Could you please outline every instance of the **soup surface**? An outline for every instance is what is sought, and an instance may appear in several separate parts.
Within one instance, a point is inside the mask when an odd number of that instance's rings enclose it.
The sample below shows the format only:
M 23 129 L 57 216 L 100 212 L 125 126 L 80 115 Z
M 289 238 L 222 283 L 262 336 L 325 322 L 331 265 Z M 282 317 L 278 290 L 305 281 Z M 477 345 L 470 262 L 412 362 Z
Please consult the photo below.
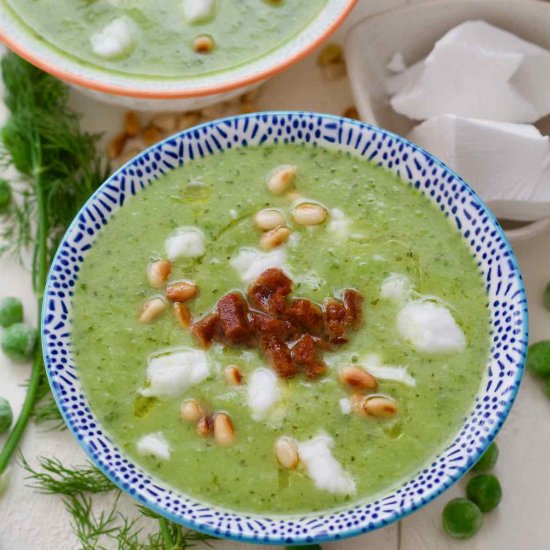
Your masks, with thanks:
M 149 472 L 192 497 L 229 508 L 257 512 L 284 513 L 325 510 L 370 497 L 403 481 L 439 451 L 457 431 L 472 404 L 481 382 L 489 346 L 487 302 L 481 277 L 468 250 L 448 220 L 420 193 L 383 169 L 345 154 L 301 146 L 282 145 L 234 149 L 189 163 L 165 175 L 134 197 L 114 216 L 88 252 L 75 289 L 73 319 L 75 362 L 92 408 L 114 441 Z M 256 376 L 260 368 L 267 377 L 273 370 L 258 347 L 217 343 L 203 352 L 191 332 L 178 325 L 169 308 L 148 325 L 135 319 L 143 303 L 159 292 L 149 286 L 145 271 L 152 260 L 176 254 L 166 239 L 182 229 L 202 231 L 204 250 L 174 258 L 169 281 L 192 280 L 199 288 L 198 296 L 186 304 L 194 320 L 214 309 L 218 300 L 231 291 L 245 292 L 252 274 L 242 275 L 252 257 L 261 260 L 257 273 L 268 267 L 280 267 L 293 279 L 293 296 L 307 298 L 318 304 L 350 287 L 362 294 L 364 323 L 349 333 L 349 341 L 322 353 L 328 371 L 314 380 L 302 375 L 276 379 L 278 397 L 267 411 L 254 410 L 273 395 L 263 392 Z M 191 349 L 207 358 L 208 373 L 172 394 L 150 377 L 151 357 Z M 327 220 L 315 226 L 300 226 L 291 218 L 297 197 L 287 194 L 274 195 L 266 189 L 266 175 L 279 165 L 296 165 L 295 189 L 301 197 L 327 208 Z M 343 366 L 355 366 L 373 374 L 379 384 L 374 394 L 386 396 L 398 409 L 384 418 L 357 413 L 353 404 L 354 389 L 340 380 Z M 213 413 L 225 411 L 233 423 L 236 438 L 231 446 L 220 446 L 213 437 L 197 436 L 195 423 L 181 420 L 180 405 L 193 398 Z M 267 252 L 259 249 L 260 232 L 253 223 L 254 214 L 269 206 L 280 210 L 292 234 L 287 242 Z M 316 465 L 305 460 L 293 470 L 280 466 L 274 453 L 274 443 L 283 436 L 300 445 L 310 442 L 309 455 L 324 455 Z M 236 365 L 244 379 L 240 385 L 229 385 L 223 372 L 228 365 Z M 335 488 L 323 482 L 323 475 L 341 480 Z M 418 317 L 413 309 L 427 307 Z
M 261 57 L 283 44 L 309 24 L 328 0 L 284 0 L 280 1 L 258 0 L 103 0 L 0 0 L 0 5 L 4 3 L 30 28 L 48 43 L 80 61 L 112 71 L 145 76 L 176 77 L 194 77 L 229 69 Z M 214 46 L 207 51 L 195 44 L 195 39 L 207 36 L 207 47 Z

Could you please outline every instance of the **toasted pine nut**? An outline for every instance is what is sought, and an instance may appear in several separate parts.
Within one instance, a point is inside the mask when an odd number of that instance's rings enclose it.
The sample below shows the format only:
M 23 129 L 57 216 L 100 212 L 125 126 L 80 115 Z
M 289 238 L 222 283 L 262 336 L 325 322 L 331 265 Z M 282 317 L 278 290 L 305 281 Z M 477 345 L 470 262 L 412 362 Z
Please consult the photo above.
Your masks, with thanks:
M 166 298 L 172 302 L 185 302 L 195 298 L 198 292 L 198 287 L 193 283 L 185 281 L 181 281 L 170 284 L 167 288 L 165 294 Z
M 242 374 L 240 370 L 236 365 L 230 365 L 224 369 L 224 375 L 226 382 L 230 385 L 234 385 L 234 386 L 242 384 L 243 378 Z
M 177 123 L 177 129 L 181 131 L 188 129 L 198 124 L 201 120 L 201 116 L 199 112 L 195 111 L 189 111 L 189 112 L 182 114 L 179 119 Z
M 281 194 L 290 189 L 294 182 L 297 172 L 296 166 L 288 165 L 281 165 L 271 172 L 266 183 L 269 191 L 275 194 Z
M 390 398 L 382 396 L 375 396 L 371 397 L 368 397 L 364 399 L 362 406 L 366 414 L 376 417 L 389 417 L 395 415 L 398 409 L 397 404 Z
M 191 422 L 198 422 L 201 417 L 203 416 L 204 412 L 200 404 L 196 399 L 190 399 L 183 402 L 180 408 L 181 418 L 186 421 Z
M 235 440 L 235 430 L 232 422 L 229 416 L 225 413 L 217 413 L 214 419 L 214 436 L 217 443 L 221 446 L 225 447 L 229 446 L 233 444 Z
M 156 126 L 152 125 L 148 125 L 147 127 L 142 130 L 141 135 L 142 140 L 147 147 L 156 143 L 161 139 L 161 135 L 159 130 Z
M 343 368 L 340 373 L 340 380 L 345 384 L 352 387 L 372 390 L 376 389 L 377 385 L 376 379 L 371 374 L 356 366 L 349 365 Z
M 173 309 L 174 315 L 178 323 L 182 328 L 187 329 L 191 326 L 191 316 L 189 311 L 185 304 L 179 302 L 173 303 Z
M 326 220 L 328 213 L 327 209 L 318 204 L 312 203 L 300 203 L 293 209 L 292 216 L 296 224 L 307 226 L 321 224 Z
M 277 460 L 281 466 L 287 469 L 295 469 L 299 462 L 299 457 L 297 445 L 295 441 L 287 437 L 281 437 L 276 441 L 274 449 Z
M 321 67 L 325 67 L 331 64 L 338 63 L 342 63 L 344 59 L 342 47 L 338 44 L 329 42 L 323 47 L 318 56 L 317 62 Z
M 129 137 L 134 137 L 138 135 L 140 128 L 140 123 L 138 115 L 133 111 L 129 111 L 125 113 L 124 122 L 124 129 Z
M 202 415 L 199 419 L 197 423 L 196 431 L 199 436 L 203 437 L 207 437 L 213 433 L 214 429 L 214 423 L 212 417 L 207 415 Z
M 165 133 L 172 133 L 176 129 L 177 119 L 175 114 L 167 113 L 157 113 L 151 120 L 151 124 L 160 130 Z
M 195 52 L 203 54 L 209 53 L 214 49 L 215 45 L 213 38 L 207 35 L 201 35 L 196 37 L 193 41 L 193 48 Z
M 258 211 L 254 217 L 254 221 L 259 230 L 266 231 L 271 230 L 283 225 L 285 222 L 285 216 L 278 210 L 270 208 Z
M 172 266 L 170 262 L 161 258 L 160 260 L 156 260 L 150 263 L 148 267 L 147 272 L 148 281 L 151 287 L 156 288 L 162 287 L 165 282 L 168 278 L 171 272 Z
M 127 141 L 128 137 L 127 132 L 120 132 L 110 141 L 108 145 L 107 150 L 108 157 L 112 160 L 118 158 L 121 154 Z
M 258 110 L 256 107 L 253 103 L 242 103 L 239 108 L 239 113 L 242 114 L 248 114 L 256 112 Z
M 291 234 L 289 229 L 285 227 L 280 226 L 265 233 L 261 236 L 260 240 L 260 244 L 261 248 L 265 250 L 269 250 L 277 247 L 283 244 L 287 241 Z
M 356 120 L 360 120 L 360 117 L 357 108 L 353 106 L 350 107 L 349 107 L 343 112 L 342 116 L 348 118 Z
M 138 319 L 140 323 L 150 323 L 160 316 L 165 310 L 167 306 L 166 302 L 163 298 L 159 297 L 155 297 L 146 301 L 143 305 L 140 311 Z

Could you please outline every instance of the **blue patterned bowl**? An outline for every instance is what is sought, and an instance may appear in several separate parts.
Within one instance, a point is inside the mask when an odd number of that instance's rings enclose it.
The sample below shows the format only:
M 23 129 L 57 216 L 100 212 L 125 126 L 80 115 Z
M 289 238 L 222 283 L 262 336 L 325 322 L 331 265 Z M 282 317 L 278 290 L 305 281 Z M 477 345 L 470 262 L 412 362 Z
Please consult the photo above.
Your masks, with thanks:
M 497 221 L 467 184 L 435 158 L 397 135 L 362 123 L 334 116 L 295 112 L 243 115 L 209 123 L 171 137 L 142 153 L 109 178 L 84 206 L 65 235 L 55 258 L 47 283 L 42 322 L 44 355 L 51 387 L 67 424 L 80 444 L 96 465 L 123 490 L 161 515 L 192 528 L 223 537 L 255 543 L 285 544 L 319 542 L 357 535 L 388 525 L 425 505 L 459 479 L 477 460 L 500 429 L 510 410 L 518 390 L 524 366 L 527 342 L 527 304 L 521 275 L 514 255 Z M 432 201 L 459 231 L 479 266 L 486 288 L 491 317 L 491 344 L 485 379 L 469 415 L 451 444 L 399 487 L 377 500 L 352 505 L 347 509 L 298 517 L 260 516 L 219 509 L 194 500 L 175 491 L 134 464 L 104 432 L 83 394 L 71 351 L 71 298 L 80 267 L 98 234 L 130 195 L 138 193 L 161 175 L 186 162 L 231 148 L 277 143 L 293 142 L 346 151 L 390 169 Z

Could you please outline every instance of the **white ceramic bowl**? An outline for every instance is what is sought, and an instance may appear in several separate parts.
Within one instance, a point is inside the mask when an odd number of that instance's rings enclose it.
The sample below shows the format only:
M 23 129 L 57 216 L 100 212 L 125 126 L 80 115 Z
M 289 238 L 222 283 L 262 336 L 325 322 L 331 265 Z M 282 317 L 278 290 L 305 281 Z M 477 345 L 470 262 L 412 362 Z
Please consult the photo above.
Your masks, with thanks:
M 0 0 L 0 41 L 33 64 L 50 73 L 74 85 L 86 93 L 102 101 L 133 109 L 148 110 L 190 110 L 230 99 L 249 90 L 303 58 L 312 51 L 338 27 L 352 10 L 358 0 L 329 0 L 315 19 L 293 38 L 261 58 L 218 73 L 198 77 L 173 79 L 151 78 L 113 73 L 78 61 L 54 48 L 34 33 Z
M 402 135 L 407 135 L 416 123 L 392 109 L 385 86 L 387 78 L 392 75 L 386 65 L 395 52 L 402 52 L 407 67 L 429 55 L 437 40 L 455 26 L 469 20 L 483 20 L 550 50 L 550 4 L 536 0 L 438 0 L 394 9 L 365 18 L 354 25 L 346 37 L 345 52 L 349 78 L 357 109 L 362 119 Z M 548 225 L 547 220 L 540 220 L 533 223 L 507 230 L 508 237 L 513 241 L 525 240 L 543 231 Z

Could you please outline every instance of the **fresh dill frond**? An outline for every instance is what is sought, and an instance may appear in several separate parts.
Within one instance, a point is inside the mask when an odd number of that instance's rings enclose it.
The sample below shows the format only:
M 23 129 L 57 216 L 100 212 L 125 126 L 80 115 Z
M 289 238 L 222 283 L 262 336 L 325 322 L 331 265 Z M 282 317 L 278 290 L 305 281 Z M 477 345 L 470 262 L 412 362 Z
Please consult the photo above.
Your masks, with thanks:
M 87 493 L 100 493 L 115 490 L 116 486 L 100 471 L 90 463 L 68 467 L 62 464 L 58 458 L 38 457 L 40 470 L 33 468 L 24 457 L 20 458 L 21 465 L 27 473 L 28 486 L 43 494 L 54 494 L 72 496 Z
M 51 393 L 36 403 L 33 410 L 32 417 L 36 424 L 52 423 L 48 427 L 48 429 L 55 430 L 65 430 L 66 426 L 60 411 Z

